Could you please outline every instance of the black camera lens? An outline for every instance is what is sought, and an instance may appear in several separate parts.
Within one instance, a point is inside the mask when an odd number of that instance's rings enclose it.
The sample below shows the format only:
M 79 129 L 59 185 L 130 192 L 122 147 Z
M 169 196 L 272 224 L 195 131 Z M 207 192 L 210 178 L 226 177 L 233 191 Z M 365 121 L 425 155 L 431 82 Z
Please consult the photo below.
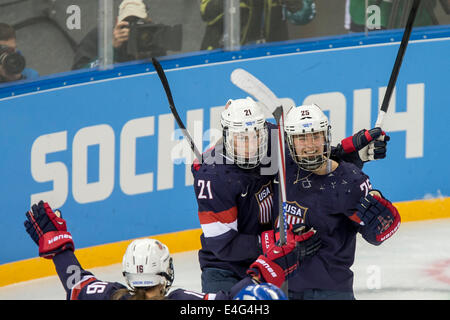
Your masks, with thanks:
M 26 61 L 25 63 L 25 58 L 20 54 L 16 52 L 6 52 L 0 55 L 0 64 L 2 65 L 5 72 L 10 75 L 19 74 L 25 69 Z

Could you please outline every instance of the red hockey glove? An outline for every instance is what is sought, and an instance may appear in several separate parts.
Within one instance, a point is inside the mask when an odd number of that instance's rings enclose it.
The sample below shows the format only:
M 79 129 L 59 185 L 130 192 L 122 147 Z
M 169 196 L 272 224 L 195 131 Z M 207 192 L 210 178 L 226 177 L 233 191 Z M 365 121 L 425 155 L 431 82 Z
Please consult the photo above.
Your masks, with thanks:
M 267 231 L 262 233 L 261 241 L 262 243 L 264 255 L 260 255 L 257 260 L 253 263 L 247 271 L 247 273 L 257 278 L 261 281 L 271 283 L 279 287 L 282 285 L 286 278 L 289 278 L 294 275 L 299 263 L 299 252 L 297 244 L 306 241 L 315 235 L 316 231 L 312 229 L 309 231 L 301 235 L 297 235 L 293 233 L 291 225 L 286 234 L 286 243 L 282 246 L 276 241 L 278 232 L 274 237 L 274 231 Z
M 342 140 L 340 144 L 333 150 L 333 154 L 345 161 L 355 163 L 357 166 L 362 167 L 362 163 L 374 160 L 386 158 L 387 143 L 390 139 L 382 129 L 377 127 L 369 130 L 361 130 L 353 135 Z
M 39 247 L 39 256 L 50 259 L 58 253 L 68 249 L 74 251 L 74 245 L 71 234 L 67 232 L 66 221 L 61 216 L 58 210 L 56 215 L 48 204 L 40 201 L 38 205 L 34 204 L 31 209 L 26 214 L 27 219 L 24 223 L 26 230 L 34 241 Z
M 401 219 L 397 209 L 388 200 L 383 197 L 379 191 L 375 190 L 371 190 L 367 196 L 360 199 L 360 203 L 357 205 L 356 212 L 349 218 L 363 226 L 360 231 L 364 239 L 366 239 L 370 244 L 378 245 L 393 235 L 398 229 L 401 223 Z
M 285 233 L 287 237 L 292 237 L 296 243 L 296 249 L 298 257 L 298 261 L 300 262 L 307 256 L 312 256 L 320 249 L 321 245 L 321 240 L 315 229 L 311 228 L 307 231 L 305 231 L 307 225 L 300 223 L 300 224 L 289 225 L 289 232 Z M 280 236 L 278 229 L 275 233 L 272 231 L 266 231 L 261 234 L 261 239 L 263 254 L 266 253 L 269 246 L 274 240 L 274 233 L 275 235 L 275 241 L 279 241 Z
M 288 229 L 292 232 L 287 233 L 287 236 L 293 236 L 296 243 L 296 247 L 297 255 L 299 263 L 307 256 L 311 256 L 315 254 L 319 250 L 321 246 L 321 240 L 315 229 L 311 228 L 307 231 L 305 231 L 307 225 L 300 223 L 298 224 L 290 225 Z M 279 242 L 279 231 L 275 235 L 275 240 Z

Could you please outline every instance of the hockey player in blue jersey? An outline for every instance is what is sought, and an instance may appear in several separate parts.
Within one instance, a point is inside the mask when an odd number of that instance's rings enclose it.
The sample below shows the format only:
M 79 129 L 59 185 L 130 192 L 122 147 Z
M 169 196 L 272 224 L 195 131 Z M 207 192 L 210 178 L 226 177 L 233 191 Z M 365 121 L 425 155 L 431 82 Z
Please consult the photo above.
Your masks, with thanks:
M 166 245 L 155 239 L 137 239 L 130 243 L 123 257 L 123 274 L 129 287 L 117 282 L 108 282 L 99 280 L 90 272 L 83 269 L 75 255 L 75 246 L 71 234 L 67 230 L 67 226 L 59 211 L 54 212 L 48 204 L 40 201 L 38 205 L 34 204 L 26 214 L 27 219 L 24 224 L 27 232 L 39 248 L 39 256 L 53 260 L 58 275 L 66 292 L 68 300 L 159 300 L 163 299 L 176 300 L 231 300 L 244 288 L 250 285 L 268 283 L 280 287 L 285 280 L 295 274 L 298 267 L 298 252 L 299 244 L 309 240 L 315 234 L 313 230 L 298 237 L 288 230 L 289 241 L 281 247 L 272 240 L 269 244 L 267 250 L 252 263 L 246 272 L 246 276 L 229 291 L 221 291 L 211 294 L 200 293 L 181 289 L 177 289 L 169 292 L 174 280 L 174 269 L 171 256 Z
M 214 147 L 203 154 L 203 164 L 195 163 L 192 167 L 195 194 L 198 205 L 198 214 L 203 233 L 201 237 L 202 247 L 199 252 L 199 260 L 202 271 L 202 291 L 207 292 L 216 292 L 222 289 L 229 289 L 245 276 L 247 268 L 261 252 L 261 233 L 273 229 L 274 207 L 278 204 L 277 185 L 272 182 L 276 177 L 276 172 L 271 172 L 271 143 L 272 131 L 277 137 L 277 126 L 266 121 L 261 107 L 250 98 L 229 100 L 221 116 L 221 124 L 224 137 L 216 143 Z M 370 130 L 362 130 L 353 136 L 345 139 L 337 147 L 332 149 L 333 157 L 356 163 L 360 167 L 368 161 L 385 157 L 386 151 L 386 142 L 389 138 L 377 140 L 382 136 L 382 131 L 378 128 Z M 308 242 L 306 253 L 313 254 L 319 248 L 320 240 L 316 236 Z M 356 142 L 348 143 L 349 139 Z
M 354 299 L 353 288 L 353 274 L 350 268 L 354 261 L 356 241 L 358 231 L 365 240 L 374 245 L 378 245 L 393 235 L 400 226 L 400 216 L 396 208 L 377 190 L 373 190 L 369 177 L 353 164 L 342 161 L 338 162 L 330 159 L 330 127 L 327 118 L 317 105 L 306 105 L 292 108 L 287 113 L 285 119 L 286 138 L 291 157 L 286 158 L 287 222 L 293 224 L 302 223 L 317 230 L 322 242 L 321 247 L 314 256 L 307 257 L 300 266 L 299 271 L 288 283 L 290 299 Z M 348 138 L 343 141 L 344 148 L 353 149 L 354 139 Z M 371 139 L 370 135 L 364 134 L 364 138 Z
M 272 229 L 272 208 L 275 202 L 272 183 L 273 175 L 260 175 L 260 165 L 270 151 L 268 146 L 270 124 L 266 122 L 261 108 L 250 98 L 243 99 L 229 100 L 221 117 L 221 123 L 223 130 L 223 138 L 211 149 L 204 154 L 202 164 L 194 163 L 192 170 L 194 178 L 194 189 L 198 204 L 198 214 L 203 233 L 201 237 L 202 247 L 199 252 L 199 261 L 202 272 L 202 292 L 216 292 L 222 289 L 228 290 L 245 276 L 249 265 L 261 254 L 260 234 L 264 231 Z

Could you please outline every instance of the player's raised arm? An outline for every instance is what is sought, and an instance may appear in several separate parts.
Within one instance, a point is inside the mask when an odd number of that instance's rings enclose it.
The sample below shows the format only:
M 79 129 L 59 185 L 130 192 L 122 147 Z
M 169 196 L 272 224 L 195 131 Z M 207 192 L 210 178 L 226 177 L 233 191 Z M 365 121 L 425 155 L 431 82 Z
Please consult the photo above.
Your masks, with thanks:
M 332 147 L 331 153 L 331 157 L 337 160 L 341 160 L 352 163 L 361 169 L 366 162 L 385 158 L 387 150 L 387 143 L 391 138 L 380 128 L 374 128 L 369 130 L 363 129 L 352 135 L 342 140 L 336 147 Z
M 27 232 L 33 240 L 39 247 L 39 256 L 53 260 L 58 275 L 67 295 L 67 299 L 74 300 L 81 298 L 92 300 L 101 300 L 110 299 L 111 294 L 120 288 L 125 288 L 118 283 L 112 283 L 99 281 L 92 273 L 83 269 L 80 264 L 74 253 L 75 248 L 72 236 L 67 230 L 66 222 L 62 217 L 59 211 L 54 212 L 47 203 L 41 201 L 37 204 L 32 205 L 31 210 L 25 213 L 27 219 L 24 223 Z

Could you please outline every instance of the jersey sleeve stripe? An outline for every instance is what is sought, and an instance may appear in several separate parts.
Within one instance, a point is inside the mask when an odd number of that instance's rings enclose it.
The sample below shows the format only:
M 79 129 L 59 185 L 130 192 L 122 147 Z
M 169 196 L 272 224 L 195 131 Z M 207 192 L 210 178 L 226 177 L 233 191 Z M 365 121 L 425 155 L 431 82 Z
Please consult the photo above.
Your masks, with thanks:
M 237 213 L 238 215 L 237 207 L 233 207 L 230 209 L 219 212 L 207 211 L 199 211 L 198 215 L 199 215 L 200 224 L 206 224 L 218 222 L 221 223 L 232 223 L 237 220 Z
M 223 223 L 216 222 L 212 223 L 204 224 L 201 225 L 203 233 L 205 237 L 214 237 L 219 236 L 231 230 L 233 230 L 237 231 L 237 220 L 233 221 L 235 222 L 225 224 Z
M 84 276 L 81 281 L 74 285 L 72 289 L 71 288 L 70 300 L 77 300 L 79 295 L 84 287 L 90 283 L 95 281 L 99 281 L 93 276 Z

